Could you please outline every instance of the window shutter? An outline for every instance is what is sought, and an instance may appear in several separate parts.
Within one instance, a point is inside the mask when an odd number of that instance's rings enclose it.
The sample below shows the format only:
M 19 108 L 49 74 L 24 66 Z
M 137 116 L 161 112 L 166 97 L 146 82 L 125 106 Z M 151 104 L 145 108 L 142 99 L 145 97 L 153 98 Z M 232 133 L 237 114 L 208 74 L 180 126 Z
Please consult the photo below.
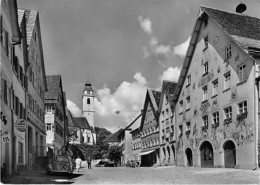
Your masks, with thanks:
M 7 82 L 8 81 L 4 80 L 4 100 L 5 104 L 8 104 L 7 99 Z
M 3 23 L 3 18 L 1 14 L 0 19 L 0 41 L 3 42 L 2 31 L 3 33 L 3 25 L 2 21 Z

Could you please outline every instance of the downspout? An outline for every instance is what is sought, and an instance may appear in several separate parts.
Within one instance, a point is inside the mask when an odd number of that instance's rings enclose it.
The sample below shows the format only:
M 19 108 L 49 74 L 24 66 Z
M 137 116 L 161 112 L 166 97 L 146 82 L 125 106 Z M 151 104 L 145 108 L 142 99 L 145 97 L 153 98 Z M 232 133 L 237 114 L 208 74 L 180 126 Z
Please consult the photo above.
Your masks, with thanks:
M 254 145 L 255 152 L 254 150 L 255 154 L 255 158 L 254 156 L 255 160 L 254 169 L 258 169 L 258 126 L 257 122 L 258 123 L 257 119 L 258 113 L 257 105 L 256 105 L 258 102 L 259 101 L 257 97 L 256 96 L 256 79 L 255 81 L 256 73 L 256 62 L 253 58 L 252 56 L 252 60 L 254 61 L 254 72 L 253 76 L 254 80 L 253 86 L 254 84 L 254 120 L 255 130 L 254 128 L 255 132 L 255 143 L 254 141 L 255 147 Z

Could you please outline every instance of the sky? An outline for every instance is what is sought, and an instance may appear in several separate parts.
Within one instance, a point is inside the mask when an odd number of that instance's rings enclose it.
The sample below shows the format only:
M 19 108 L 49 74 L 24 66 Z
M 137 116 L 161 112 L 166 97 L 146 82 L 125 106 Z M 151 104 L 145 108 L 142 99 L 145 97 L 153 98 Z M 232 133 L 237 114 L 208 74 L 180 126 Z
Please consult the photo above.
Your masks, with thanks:
M 237 5 L 242 2 L 248 6 L 244 14 L 260 18 L 260 0 L 154 0 L 18 0 L 18 8 L 39 10 L 42 41 L 46 75 L 60 74 L 62 77 L 63 89 L 66 93 L 68 107 L 74 116 L 82 116 L 82 95 L 85 83 L 88 79 L 92 84 L 95 95 L 95 126 L 102 127 L 114 132 L 130 124 L 140 113 L 143 107 L 147 88 L 161 89 L 162 80 L 178 81 L 179 76 L 190 38 L 200 6 L 205 6 L 234 12 Z M 119 110 L 118 115 L 114 112 Z

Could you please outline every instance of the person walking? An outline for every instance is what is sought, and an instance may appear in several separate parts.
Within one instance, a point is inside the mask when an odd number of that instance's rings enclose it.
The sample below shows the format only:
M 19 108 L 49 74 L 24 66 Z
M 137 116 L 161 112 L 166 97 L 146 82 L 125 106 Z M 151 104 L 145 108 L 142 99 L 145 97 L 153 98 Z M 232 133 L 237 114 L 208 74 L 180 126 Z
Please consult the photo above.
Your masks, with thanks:
M 81 167 L 81 162 L 82 162 L 79 156 L 78 156 L 75 161 L 76 165 L 76 169 L 79 173 L 80 165 Z
M 91 169 L 91 158 L 89 156 L 88 161 L 88 169 Z

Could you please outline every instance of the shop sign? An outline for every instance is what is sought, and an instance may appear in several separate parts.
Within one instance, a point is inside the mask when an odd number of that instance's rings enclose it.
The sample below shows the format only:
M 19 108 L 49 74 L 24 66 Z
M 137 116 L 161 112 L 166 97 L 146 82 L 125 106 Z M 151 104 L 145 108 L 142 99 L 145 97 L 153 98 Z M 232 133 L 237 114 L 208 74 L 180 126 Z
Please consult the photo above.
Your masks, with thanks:
M 20 119 L 16 122 L 16 126 L 17 130 L 19 130 L 21 132 L 25 132 L 27 127 L 27 124 L 25 120 L 21 119 Z
M 3 143 L 10 142 L 10 135 L 8 134 L 3 136 L 2 135 L 2 139 Z

